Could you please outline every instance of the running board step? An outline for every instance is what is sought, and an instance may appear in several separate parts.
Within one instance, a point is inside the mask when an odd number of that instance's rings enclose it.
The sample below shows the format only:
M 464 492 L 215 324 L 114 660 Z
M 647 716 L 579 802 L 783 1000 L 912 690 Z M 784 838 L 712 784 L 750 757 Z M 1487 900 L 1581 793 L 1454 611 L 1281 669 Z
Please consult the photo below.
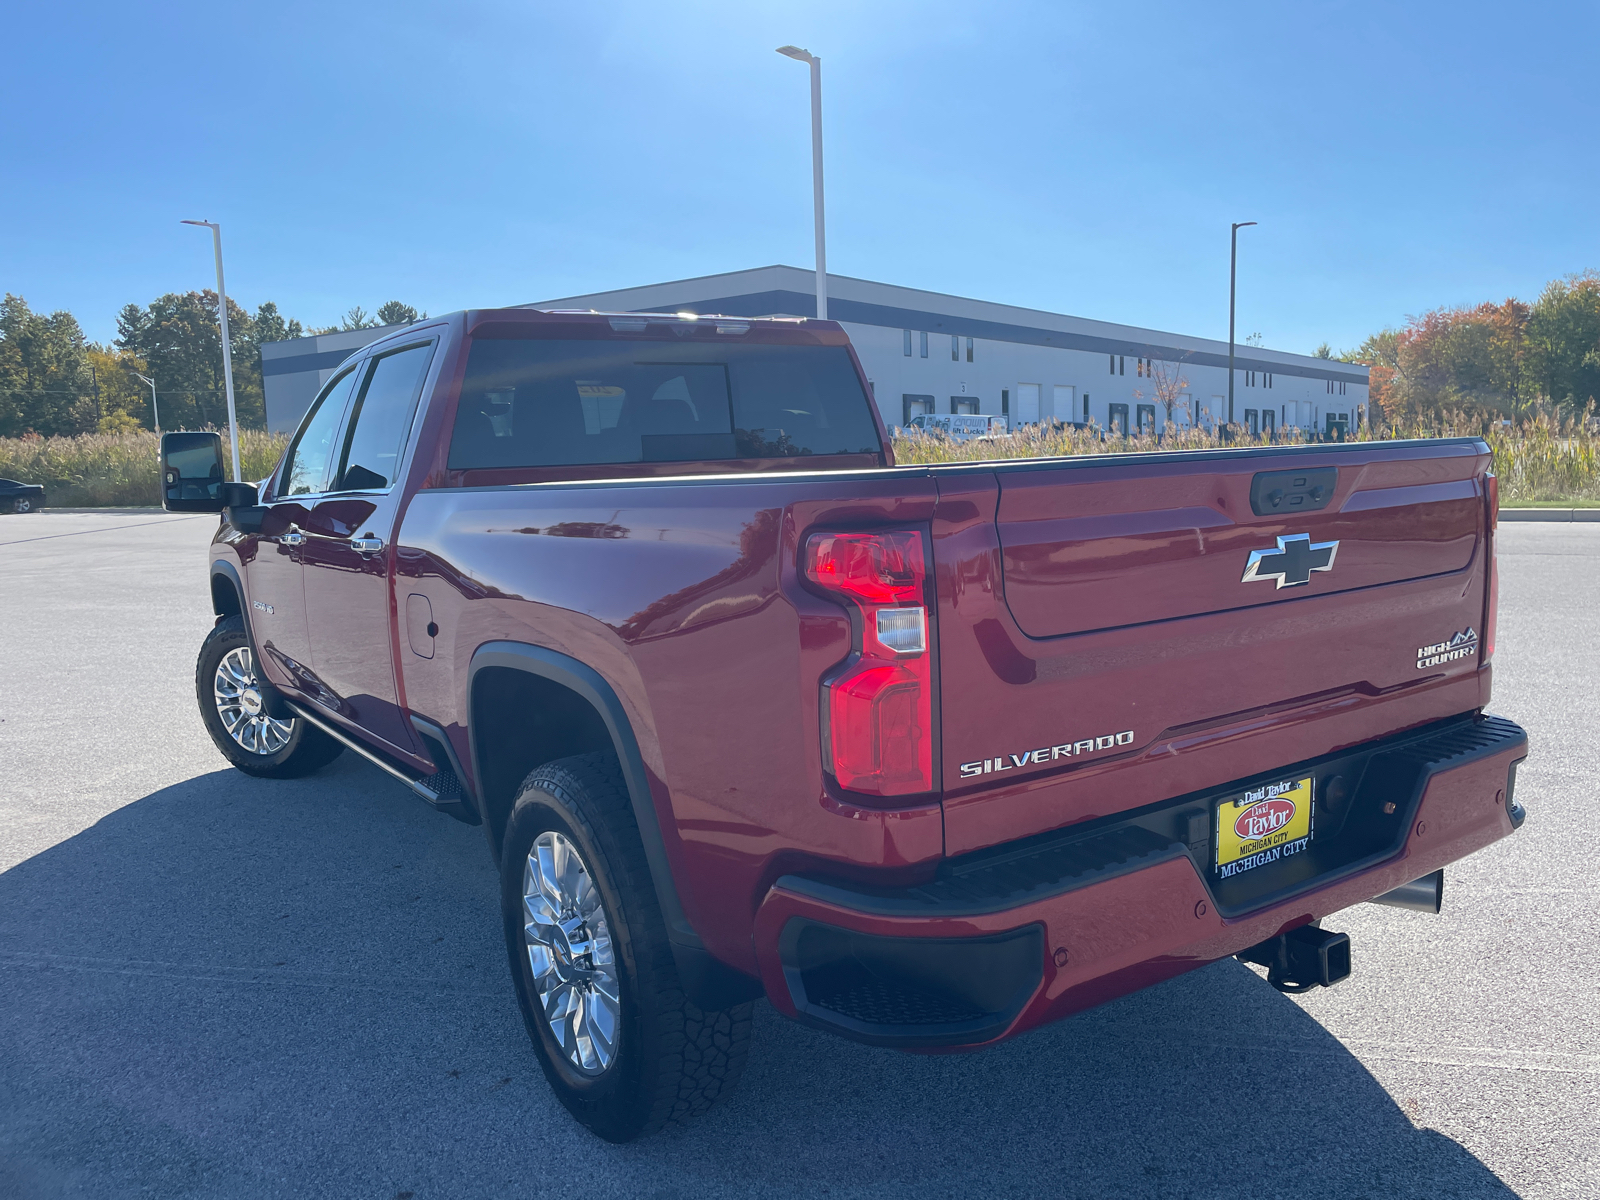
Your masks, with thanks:
M 442 769 L 430 775 L 420 776 L 397 765 L 297 702 L 286 700 L 286 704 L 296 715 L 404 784 L 432 807 L 465 823 L 475 825 L 481 821 L 457 771 L 454 756 L 448 752 L 448 742 L 437 728 L 412 718 L 435 761 L 445 763 Z

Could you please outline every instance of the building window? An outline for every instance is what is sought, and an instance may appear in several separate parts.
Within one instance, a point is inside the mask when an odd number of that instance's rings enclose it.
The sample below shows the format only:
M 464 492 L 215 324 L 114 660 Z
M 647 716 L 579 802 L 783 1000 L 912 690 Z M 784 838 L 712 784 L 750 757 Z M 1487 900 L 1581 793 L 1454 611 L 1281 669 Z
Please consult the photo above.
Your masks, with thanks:
M 927 358 L 929 354 L 928 343 L 928 333 L 924 331 L 920 333 L 920 357 Z
M 973 339 L 969 337 L 966 340 L 966 361 L 970 363 L 974 361 L 974 348 Z
M 1118 356 L 1118 364 L 1119 366 L 1118 375 L 1125 375 L 1125 358 L 1122 356 Z
M 1090 418 L 1090 396 L 1086 391 L 1083 396 L 1083 420 L 1086 424 Z
M 1116 371 L 1116 356 L 1113 354 L 1108 356 L 1109 364 L 1109 374 L 1115 375 Z
M 1272 373 L 1265 373 L 1264 377 L 1265 381 L 1265 386 L 1270 389 L 1273 385 L 1273 378 Z
M 1001 415 L 1009 417 L 1010 411 L 1010 393 L 1009 389 L 1002 389 L 1001 394 Z
M 903 355 L 909 358 L 912 354 L 912 331 L 908 329 L 903 330 Z
M 1143 377 L 1144 373 L 1144 359 L 1141 357 L 1137 359 L 1136 368 L 1136 372 L 1139 377 Z
M 951 335 L 951 351 L 952 361 L 959 361 L 960 347 L 960 338 L 956 335 Z

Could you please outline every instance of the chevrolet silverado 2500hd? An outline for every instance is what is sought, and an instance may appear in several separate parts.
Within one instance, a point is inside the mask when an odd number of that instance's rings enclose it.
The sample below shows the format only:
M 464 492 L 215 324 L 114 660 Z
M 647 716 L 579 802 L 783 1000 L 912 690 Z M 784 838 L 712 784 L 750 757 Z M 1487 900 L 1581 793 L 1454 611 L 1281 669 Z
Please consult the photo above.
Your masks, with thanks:
M 848 338 L 828 321 L 514 310 L 460 312 L 385 335 L 341 366 L 315 399 L 272 476 L 256 485 L 225 482 L 215 434 L 169 434 L 162 453 L 167 507 L 222 513 L 209 564 L 216 623 L 200 652 L 195 685 L 206 728 L 231 763 L 259 776 L 304 775 L 349 748 L 446 813 L 482 828 L 498 868 L 510 973 L 527 1030 L 552 1088 L 573 1115 L 603 1137 L 622 1141 L 703 1108 L 734 1085 L 746 1055 L 754 998 L 810 1025 L 867 1043 L 926 1051 L 978 1048 L 1232 954 L 1257 963 L 1285 991 L 1335 983 L 1349 973 L 1349 942 L 1322 918 L 1370 899 L 1437 909 L 1444 866 L 1512 832 L 1524 818 L 1513 789 L 1526 735 L 1487 709 L 1495 631 L 1495 484 L 1481 440 L 1395 441 L 899 467 Z

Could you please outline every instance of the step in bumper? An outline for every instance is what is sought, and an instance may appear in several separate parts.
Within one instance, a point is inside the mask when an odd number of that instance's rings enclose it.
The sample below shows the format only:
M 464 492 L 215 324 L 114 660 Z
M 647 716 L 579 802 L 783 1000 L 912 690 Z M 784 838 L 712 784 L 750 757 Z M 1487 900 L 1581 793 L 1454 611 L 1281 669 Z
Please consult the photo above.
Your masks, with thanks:
M 1455 721 L 1281 771 L 1342 772 L 1359 780 L 1341 832 L 1348 857 L 1308 877 L 1263 875 L 1253 895 L 1212 872 L 1210 834 L 1196 841 L 1195 812 L 1205 812 L 1209 797 L 1187 797 L 1078 830 L 948 861 L 935 881 L 911 888 L 875 889 L 844 881 L 794 875 L 780 877 L 763 900 L 756 917 L 756 948 L 767 996 L 786 1015 L 855 1040 L 910 1049 L 974 1049 L 1173 977 L 1385 893 L 1468 855 L 1518 829 L 1526 815 L 1514 792 L 1515 766 L 1528 754 L 1525 731 L 1505 719 L 1488 717 Z M 1396 822 L 1379 845 L 1367 836 L 1363 806 Z

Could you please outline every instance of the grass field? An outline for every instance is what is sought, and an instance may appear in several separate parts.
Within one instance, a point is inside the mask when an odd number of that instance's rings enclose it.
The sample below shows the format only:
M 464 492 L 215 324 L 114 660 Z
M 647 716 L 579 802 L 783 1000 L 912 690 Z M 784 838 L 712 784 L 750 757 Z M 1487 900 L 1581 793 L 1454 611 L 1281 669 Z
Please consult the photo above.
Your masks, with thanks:
M 1590 506 L 1600 504 L 1600 436 L 1579 425 L 1537 417 L 1512 426 L 1485 426 L 1483 422 L 1459 420 L 1360 431 L 1353 440 L 1462 436 L 1482 436 L 1492 449 L 1502 505 Z M 903 431 L 895 438 L 896 462 L 907 464 L 1222 448 L 1226 445 L 1294 445 L 1306 442 L 1299 430 L 1227 443 L 1205 430 L 1173 429 L 1165 437 L 1114 434 L 1103 439 L 1099 430 L 1037 425 L 997 438 L 959 442 L 917 431 Z
M 87 434 L 76 437 L 0 439 L 0 477 L 45 485 L 47 507 L 118 507 L 159 506 L 158 436 L 149 431 L 112 434 Z M 246 480 L 260 479 L 269 474 L 284 449 L 286 438 L 246 429 L 240 435 L 241 467 Z M 231 454 L 224 434 L 224 455 Z
M 1359 431 L 1358 440 L 1438 436 L 1483 436 L 1491 447 L 1503 505 L 1600 506 L 1600 437 L 1583 425 L 1540 417 L 1509 426 L 1454 420 Z M 45 484 L 48 507 L 127 507 L 159 504 L 158 443 L 154 433 L 143 431 L 119 434 L 90 434 L 67 438 L 0 439 L 0 477 Z M 910 430 L 895 438 L 896 459 L 903 464 L 1219 448 L 1225 444 L 1207 431 L 1174 430 L 1167 436 L 1100 437 L 1099 432 L 1049 426 L 1033 426 L 999 438 L 959 442 Z M 286 438 L 248 429 L 240 434 L 243 474 L 247 481 L 266 477 L 282 453 Z M 1297 444 L 1305 440 L 1297 429 L 1270 439 L 1270 444 Z M 1239 444 L 1269 444 L 1269 439 L 1257 439 Z

